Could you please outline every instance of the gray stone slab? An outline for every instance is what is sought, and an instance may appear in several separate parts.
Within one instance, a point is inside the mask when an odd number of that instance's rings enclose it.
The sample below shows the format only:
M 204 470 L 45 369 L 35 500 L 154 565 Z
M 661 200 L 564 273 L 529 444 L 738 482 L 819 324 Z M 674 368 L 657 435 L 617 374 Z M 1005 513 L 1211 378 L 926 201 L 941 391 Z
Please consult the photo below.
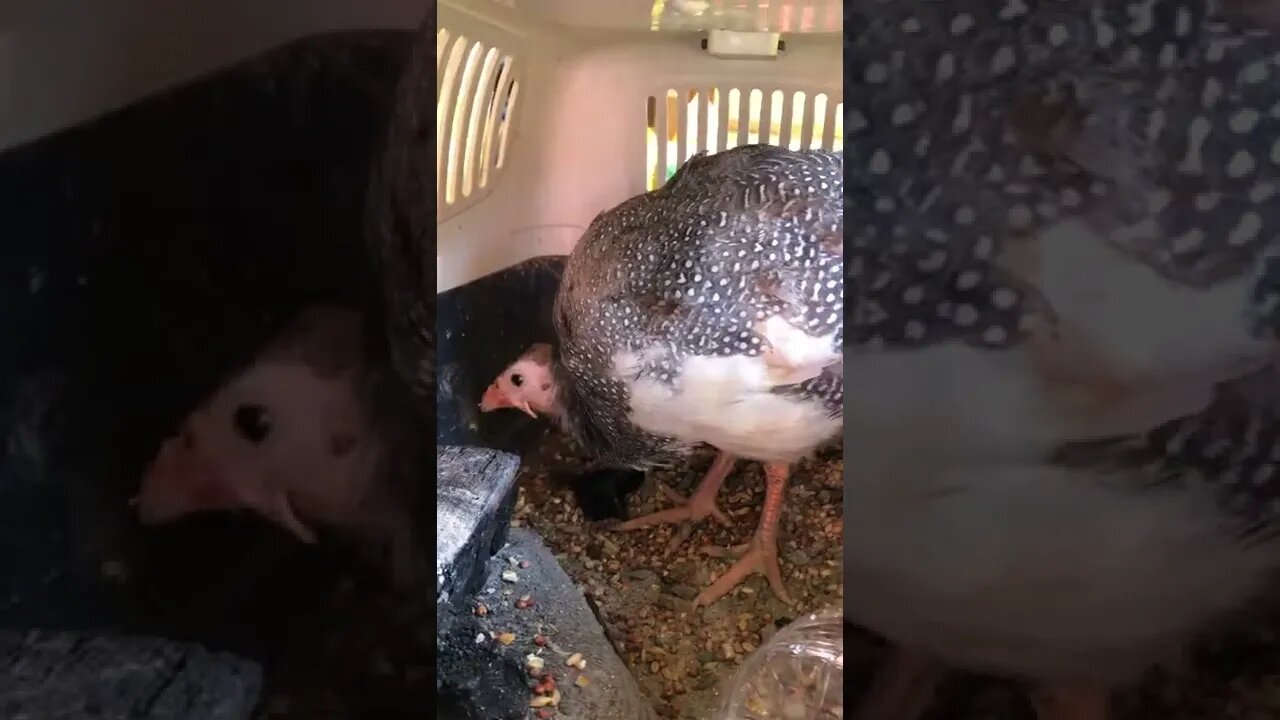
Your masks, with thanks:
M 511 528 L 509 541 L 489 564 L 488 575 L 476 602 L 485 604 L 486 614 L 477 621 L 487 638 L 481 642 L 504 661 L 523 664 L 531 652 L 543 658 L 545 669 L 553 673 L 563 696 L 555 715 L 558 720 L 648 720 L 655 717 L 653 707 L 642 695 L 633 675 L 616 651 L 580 589 L 574 584 L 536 533 L 524 528 Z M 566 666 L 566 659 L 579 652 L 588 663 L 583 671 Z M 492 638 L 500 633 L 512 633 L 516 639 L 506 647 Z M 521 610 L 515 603 L 526 595 L 534 604 Z M 534 642 L 535 635 L 543 635 L 548 643 L 540 648 Z M 515 582 L 502 579 L 503 571 L 515 572 Z M 574 684 L 579 675 L 587 676 L 585 687 Z
M 255 662 L 224 653 L 211 652 L 199 646 L 146 637 L 98 636 L 46 631 L 0 630 L 0 717 L 11 720 L 250 720 L 262 687 L 262 670 Z
M 505 539 L 516 497 L 515 484 L 520 458 L 509 453 L 483 448 L 439 446 L 437 450 L 437 532 L 436 551 L 437 605 L 466 601 L 477 588 L 486 562 Z

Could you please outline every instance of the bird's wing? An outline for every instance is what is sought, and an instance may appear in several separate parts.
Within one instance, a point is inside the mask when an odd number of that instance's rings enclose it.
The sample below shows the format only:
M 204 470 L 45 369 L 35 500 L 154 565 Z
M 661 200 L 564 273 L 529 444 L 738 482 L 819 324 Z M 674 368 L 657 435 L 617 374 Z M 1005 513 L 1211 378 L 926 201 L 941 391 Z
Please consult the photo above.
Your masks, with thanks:
M 577 434 L 608 450 L 612 459 L 653 457 L 684 445 L 675 439 L 634 431 L 626 417 L 638 379 L 672 388 L 680 384 L 688 362 L 725 360 L 700 376 L 699 387 L 727 382 L 722 398 L 777 390 L 819 400 L 836 415 L 842 402 L 842 379 L 830 369 L 840 363 L 843 345 L 842 166 L 840 154 L 762 146 L 748 146 L 691 158 L 663 188 L 628 200 L 597 216 L 570 256 L 557 294 L 554 315 L 565 381 L 562 396 Z
M 852 28 L 846 75 L 862 76 L 846 100 L 851 228 L 846 269 L 852 292 L 851 344 L 905 348 L 955 340 L 999 349 L 1021 343 L 1030 328 L 1055 325 L 1056 316 L 1037 284 L 1037 232 L 1070 218 L 1086 223 L 1123 254 L 1112 260 L 1150 267 L 1169 284 L 1203 287 L 1254 272 L 1258 278 L 1247 304 L 1257 333 L 1270 332 L 1279 302 L 1280 265 L 1264 257 L 1280 226 L 1280 143 L 1280 87 L 1275 82 L 1280 44 L 1271 33 L 1214 15 L 1211 4 L 1163 2 L 1111 3 L 1082 0 L 1035 7 L 1011 0 L 995 3 L 846 3 L 846 28 Z
M 755 357 L 767 355 L 789 371 L 779 372 L 779 384 L 794 384 L 814 377 L 840 360 L 843 346 L 843 163 L 839 153 L 797 152 L 765 146 L 751 146 L 693 158 L 662 189 L 612 211 L 606 238 L 589 233 L 584 243 L 595 240 L 626 255 L 616 266 L 617 277 L 592 277 L 600 285 L 590 294 L 590 308 L 580 305 L 574 317 L 560 317 L 563 325 L 605 321 L 619 348 L 643 354 L 639 366 L 663 380 L 675 375 L 680 357 Z
M 1280 458 L 1274 454 L 1280 445 L 1280 367 L 1270 365 L 1218 384 L 1211 401 L 1198 411 L 1163 423 L 1148 432 L 1062 444 L 1049 455 L 1050 463 L 1071 469 L 1089 471 L 1084 477 L 1119 479 L 1134 486 L 1176 487 L 1208 491 L 1237 526 L 1241 537 L 1252 540 L 1273 539 L 1280 533 Z

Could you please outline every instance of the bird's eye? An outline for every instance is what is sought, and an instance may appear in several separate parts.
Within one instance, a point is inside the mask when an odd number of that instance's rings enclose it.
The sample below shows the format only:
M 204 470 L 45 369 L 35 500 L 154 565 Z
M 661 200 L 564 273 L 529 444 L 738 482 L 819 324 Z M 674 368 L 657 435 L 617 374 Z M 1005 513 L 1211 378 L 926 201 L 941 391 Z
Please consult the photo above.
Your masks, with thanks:
M 524 380 L 521 374 L 517 373 L 513 373 L 510 378 L 513 385 L 520 388 L 523 384 Z
M 265 406 L 253 404 L 242 404 L 236 408 L 233 417 L 234 426 L 241 437 L 254 444 L 259 444 L 267 438 L 271 429 L 271 421 Z

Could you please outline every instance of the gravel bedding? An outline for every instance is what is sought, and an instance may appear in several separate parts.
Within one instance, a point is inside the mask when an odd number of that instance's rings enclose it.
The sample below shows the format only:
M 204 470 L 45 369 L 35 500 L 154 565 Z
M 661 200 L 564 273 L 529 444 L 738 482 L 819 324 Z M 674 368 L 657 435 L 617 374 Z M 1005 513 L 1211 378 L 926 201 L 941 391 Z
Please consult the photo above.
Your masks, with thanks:
M 736 544 L 748 541 L 758 522 L 764 492 L 763 469 L 758 463 L 740 461 L 720 492 L 719 505 L 733 523 L 726 529 L 710 520 L 699 523 L 690 538 L 668 555 L 663 554 L 679 525 L 660 525 L 625 533 L 609 530 L 609 522 L 586 523 L 564 481 L 587 465 L 553 434 L 536 452 L 524 458 L 515 523 L 532 527 L 541 535 L 566 571 L 597 606 L 602 623 L 662 717 L 709 719 L 719 701 L 718 692 L 744 658 L 799 614 L 841 603 L 840 567 L 842 559 L 842 455 L 838 449 L 827 450 L 795 467 L 787 494 L 779 549 L 784 582 L 798 605 L 790 608 L 774 597 L 762 575 L 754 575 L 717 603 L 694 611 L 691 600 L 713 579 L 728 568 L 731 560 L 710 557 L 700 551 L 703 546 Z M 628 498 L 629 518 L 670 506 L 653 482 L 661 482 L 687 495 L 713 461 L 714 452 L 708 449 L 675 468 L 651 472 L 644 486 Z

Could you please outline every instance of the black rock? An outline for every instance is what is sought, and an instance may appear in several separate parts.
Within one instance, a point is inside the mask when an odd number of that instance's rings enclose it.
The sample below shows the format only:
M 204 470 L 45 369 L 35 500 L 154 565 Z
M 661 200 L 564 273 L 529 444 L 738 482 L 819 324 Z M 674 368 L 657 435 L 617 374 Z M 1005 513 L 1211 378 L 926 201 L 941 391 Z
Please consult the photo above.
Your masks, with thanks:
M 515 481 L 520 461 L 516 456 L 493 450 L 479 448 L 437 447 L 437 541 L 436 545 L 437 605 L 462 606 L 473 596 L 483 578 L 485 562 L 505 543 L 516 496 Z
M 82 635 L 39 631 L 0 631 L 0 714 L 7 718 L 66 718 L 77 717 L 158 719 L 182 717 L 191 720 L 249 720 L 262 687 L 262 670 L 256 663 L 225 653 L 213 653 L 197 645 L 172 642 L 156 638 Z

